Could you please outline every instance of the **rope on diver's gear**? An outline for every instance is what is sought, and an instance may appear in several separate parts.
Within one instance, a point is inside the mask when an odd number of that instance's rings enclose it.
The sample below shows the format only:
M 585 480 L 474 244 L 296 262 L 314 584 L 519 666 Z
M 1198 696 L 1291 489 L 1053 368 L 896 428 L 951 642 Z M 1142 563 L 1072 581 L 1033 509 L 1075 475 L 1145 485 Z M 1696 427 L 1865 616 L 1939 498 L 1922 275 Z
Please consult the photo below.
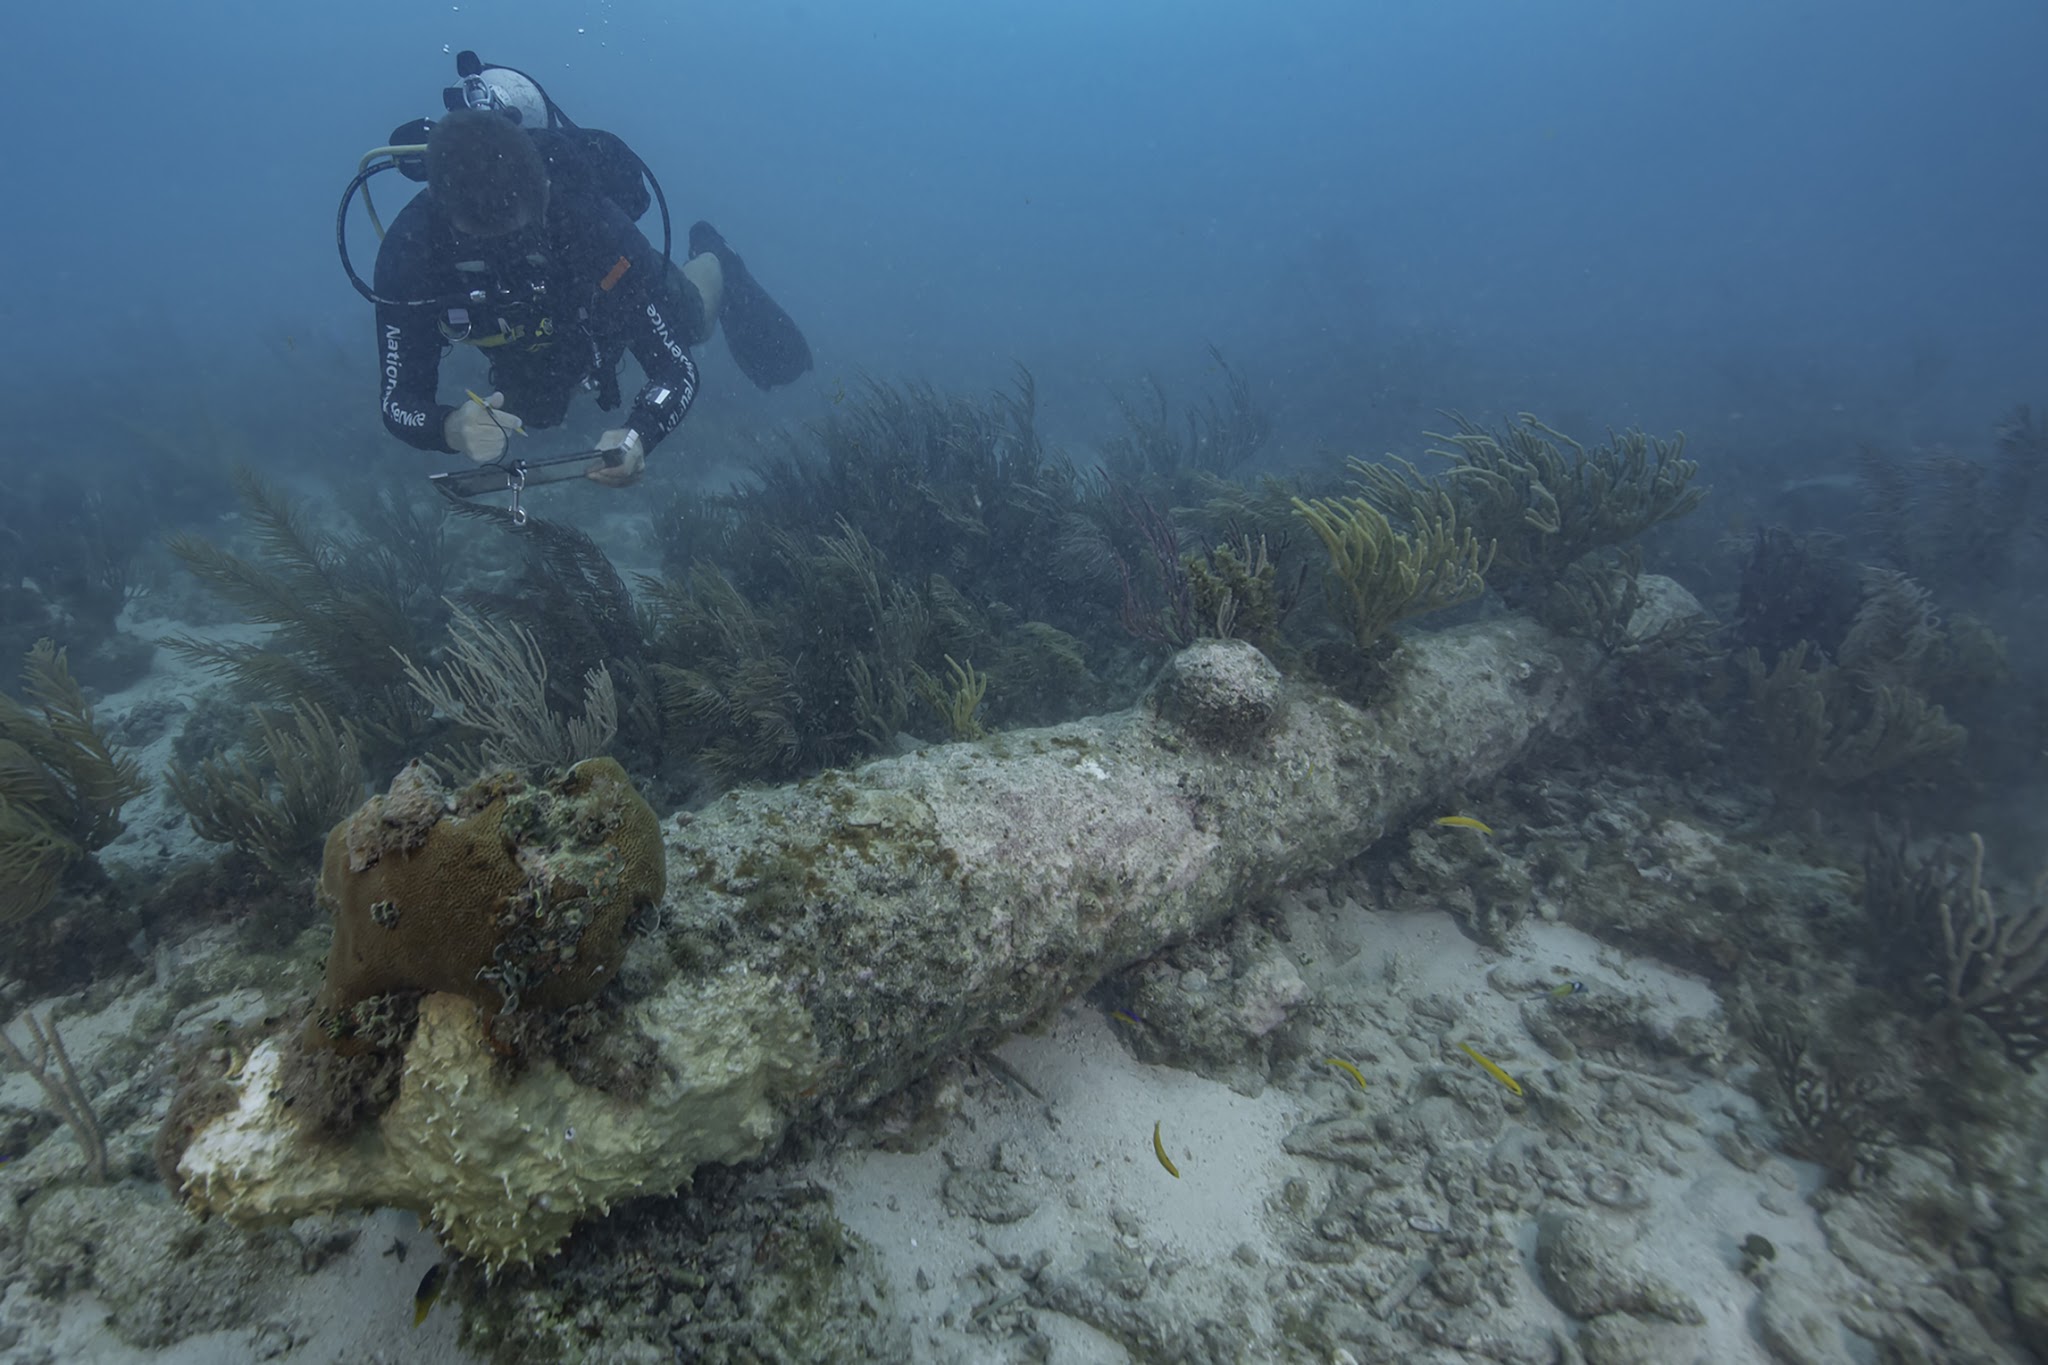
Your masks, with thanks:
M 438 307 L 446 301 L 440 298 L 420 300 L 387 300 L 379 296 L 354 268 L 346 245 L 346 222 L 348 209 L 356 194 L 361 193 L 373 227 L 380 241 L 385 237 L 386 230 L 371 198 L 368 182 L 377 172 L 398 168 L 401 156 L 424 156 L 426 143 L 383 146 L 369 150 L 359 160 L 358 171 L 346 187 L 337 211 L 335 234 L 338 252 L 345 274 L 358 293 L 374 304 L 402 307 Z M 668 204 L 658 179 L 637 152 L 627 147 L 652 190 L 661 214 L 663 231 L 662 253 L 664 277 L 672 264 L 672 221 Z
M 345 274 L 358 293 L 374 304 L 398 307 L 439 307 L 446 301 L 439 297 L 417 300 L 391 300 L 381 297 L 354 269 L 346 243 L 347 210 L 360 190 L 380 241 L 386 231 L 370 199 L 368 180 L 378 172 L 398 168 L 400 154 L 424 154 L 425 144 L 381 147 L 366 153 L 359 162 L 359 169 L 344 191 L 337 212 L 335 229 L 336 245 Z
M 366 153 L 359 159 L 358 172 L 362 173 L 373 159 L 383 157 L 388 158 L 391 165 L 395 167 L 400 158 L 407 155 L 424 155 L 427 149 L 425 143 L 378 147 Z M 369 218 L 380 241 L 385 237 L 386 231 L 372 201 L 366 179 L 362 191 Z

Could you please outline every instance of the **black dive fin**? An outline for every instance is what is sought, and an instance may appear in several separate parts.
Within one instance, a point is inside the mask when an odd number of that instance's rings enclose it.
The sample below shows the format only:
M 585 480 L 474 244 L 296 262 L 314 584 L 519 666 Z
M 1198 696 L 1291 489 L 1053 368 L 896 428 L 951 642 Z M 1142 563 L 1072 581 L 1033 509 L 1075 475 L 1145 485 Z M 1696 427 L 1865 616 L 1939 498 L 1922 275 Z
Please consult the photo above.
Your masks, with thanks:
M 723 276 L 723 298 L 719 321 L 735 363 L 756 386 L 764 390 L 792 382 L 813 367 L 809 346 L 794 320 L 771 298 L 711 224 L 698 221 L 689 232 L 689 254 L 693 257 L 709 251 L 719 259 Z

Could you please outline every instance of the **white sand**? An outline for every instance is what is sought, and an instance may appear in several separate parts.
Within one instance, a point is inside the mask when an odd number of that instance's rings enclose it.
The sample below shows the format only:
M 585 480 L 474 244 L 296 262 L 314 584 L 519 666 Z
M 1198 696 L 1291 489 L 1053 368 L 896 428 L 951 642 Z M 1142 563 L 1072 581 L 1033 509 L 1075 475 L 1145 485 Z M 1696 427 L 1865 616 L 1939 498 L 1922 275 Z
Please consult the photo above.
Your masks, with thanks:
M 1044 1104 L 1002 1082 L 978 1087 L 943 1141 L 916 1155 L 844 1150 L 816 1159 L 805 1173 L 833 1190 L 841 1219 L 881 1251 L 898 1309 L 918 1321 L 918 1360 L 968 1359 L 988 1342 L 957 1329 L 991 1295 L 974 1270 L 992 1259 L 1052 1250 L 1055 1266 L 1119 1235 L 1112 1215 L 1123 1214 L 1130 1248 L 1223 1267 L 1243 1245 L 1269 1264 L 1283 1261 L 1266 1210 L 1289 1177 L 1321 1178 L 1317 1161 L 1284 1152 L 1281 1138 L 1299 1122 L 1344 1111 L 1356 1084 L 1334 1068 L 1307 1061 L 1280 1075 L 1257 1100 L 1190 1073 L 1137 1061 L 1102 1011 L 1076 1003 L 1045 1036 L 1013 1038 L 998 1054 L 1046 1098 Z M 1626 986 L 1667 1003 L 1672 1015 L 1711 1013 L 1713 994 L 1697 980 L 1616 952 L 1562 925 L 1531 924 L 1508 959 L 1473 944 L 1446 914 L 1376 914 L 1352 903 L 1327 911 L 1296 904 L 1289 915 L 1293 948 L 1316 1000 L 1336 1012 L 1387 997 L 1391 973 L 1403 995 L 1456 994 L 1485 1020 L 1478 1033 L 1513 1040 L 1498 1060 L 1528 1075 L 1547 1060 L 1519 1025 L 1518 1000 L 1487 987 L 1494 968 L 1578 976 L 1593 990 Z M 1645 1182 L 1656 1233 L 1636 1248 L 1640 1264 L 1685 1288 L 1706 1315 L 1707 1360 L 1734 1365 L 1769 1361 L 1745 1323 L 1758 1290 L 1734 1268 L 1735 1248 L 1751 1232 L 1770 1237 L 1782 1257 L 1822 1247 L 1821 1230 L 1797 1194 L 1814 1173 L 1775 1159 L 1753 1174 L 1739 1169 L 1693 1133 L 1683 1175 L 1655 1174 Z M 962 1167 L 981 1168 L 998 1143 L 1029 1152 L 1054 1192 L 1019 1223 L 995 1227 L 950 1212 L 941 1197 L 949 1152 Z M 1332 1053 L 1361 1061 L 1372 1082 L 1362 1109 L 1392 1102 L 1420 1071 L 1386 1036 L 1362 1032 L 1322 1040 Z M 1125 1362 L 1123 1348 L 1087 1327 L 1040 1312 L 1036 1323 L 1060 1341 L 1062 1362 Z M 1709 1134 L 1755 1108 L 1747 1098 L 1703 1076 L 1683 1098 Z M 1513 1326 L 1568 1325 L 1536 1281 L 1533 1218 L 1526 1229 L 1524 1274 Z M 1153 1121 L 1160 1121 L 1179 1180 L 1160 1168 L 1150 1145 Z

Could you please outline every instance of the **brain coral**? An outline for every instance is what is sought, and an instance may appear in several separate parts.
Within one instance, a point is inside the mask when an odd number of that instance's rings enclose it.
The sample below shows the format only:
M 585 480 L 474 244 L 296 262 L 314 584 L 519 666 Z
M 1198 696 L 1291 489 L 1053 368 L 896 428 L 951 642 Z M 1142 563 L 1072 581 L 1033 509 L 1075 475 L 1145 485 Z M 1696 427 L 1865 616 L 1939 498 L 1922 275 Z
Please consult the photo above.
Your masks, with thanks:
M 495 773 L 454 794 L 441 788 L 424 765 L 415 763 L 329 835 L 317 892 L 336 920 L 317 1017 L 329 1038 L 348 1038 L 356 1005 L 394 991 L 448 992 L 469 998 L 489 1010 L 558 1009 L 592 999 L 607 983 L 623 958 L 625 925 L 636 908 L 657 902 L 664 891 L 665 864 L 656 817 L 615 760 L 600 758 L 580 762 L 553 780 L 536 784 L 517 772 Z

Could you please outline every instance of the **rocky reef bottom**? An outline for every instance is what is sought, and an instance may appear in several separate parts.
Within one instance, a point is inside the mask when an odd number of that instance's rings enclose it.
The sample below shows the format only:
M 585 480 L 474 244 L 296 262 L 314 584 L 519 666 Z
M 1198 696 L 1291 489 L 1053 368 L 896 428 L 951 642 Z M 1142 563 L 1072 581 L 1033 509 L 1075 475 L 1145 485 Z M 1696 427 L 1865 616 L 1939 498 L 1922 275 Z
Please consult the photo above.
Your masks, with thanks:
M 1744 824 L 1747 802 L 1697 800 L 1663 777 L 1534 772 L 1507 783 L 1472 808 L 1495 832 L 1425 824 L 1321 884 L 1298 888 L 1106 981 L 1032 1033 L 956 1061 L 837 1130 L 800 1132 L 762 1162 L 701 1170 L 687 1193 L 625 1203 L 573 1235 L 553 1260 L 493 1276 L 452 1261 L 417 1327 L 414 1295 L 442 1254 L 407 1214 L 330 1215 L 256 1233 L 189 1216 L 151 1177 L 150 1141 L 170 1089 L 171 1038 L 232 1034 L 309 985 L 320 935 L 266 954 L 224 929 L 157 948 L 150 971 L 64 1003 L 66 1039 L 99 1104 L 114 1183 L 83 1186 L 79 1150 L 15 1073 L 0 1091 L 0 1124 L 17 1158 L 0 1167 L 0 1349 L 10 1361 L 384 1360 L 585 1361 L 701 1360 L 1670 1362 L 2029 1361 L 2048 1327 L 2027 1199 L 2041 1096 L 2019 1084 L 1970 1150 L 1900 1144 L 1850 1176 L 1807 1162 L 1753 1097 L 1762 1067 L 1732 1026 L 1746 978 L 1717 968 L 1745 932 L 1796 957 L 1804 934 L 1847 912 L 1851 878 Z

